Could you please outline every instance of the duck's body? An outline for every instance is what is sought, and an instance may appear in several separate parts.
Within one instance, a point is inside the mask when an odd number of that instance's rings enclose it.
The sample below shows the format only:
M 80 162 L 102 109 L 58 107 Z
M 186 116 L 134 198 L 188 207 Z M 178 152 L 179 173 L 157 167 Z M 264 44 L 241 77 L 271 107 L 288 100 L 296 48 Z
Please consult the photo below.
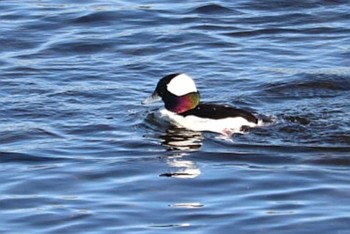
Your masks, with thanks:
M 220 133 L 224 135 L 231 135 L 236 132 L 241 132 L 242 127 L 254 127 L 258 125 L 258 120 L 254 115 L 247 111 L 235 108 L 225 105 L 221 105 L 206 103 L 200 103 L 199 99 L 199 94 L 193 80 L 188 76 L 184 74 L 171 74 L 161 79 L 158 83 L 157 87 L 152 96 L 144 101 L 145 104 L 153 100 L 161 98 L 165 105 L 165 109 L 161 111 L 161 115 L 169 119 L 173 123 L 179 126 L 195 131 L 207 131 Z

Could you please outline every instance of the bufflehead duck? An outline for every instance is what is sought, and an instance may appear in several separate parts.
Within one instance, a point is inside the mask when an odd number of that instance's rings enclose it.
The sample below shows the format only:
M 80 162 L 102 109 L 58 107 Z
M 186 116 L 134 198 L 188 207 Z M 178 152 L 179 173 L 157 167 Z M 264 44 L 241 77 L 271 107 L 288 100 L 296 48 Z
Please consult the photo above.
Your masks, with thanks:
M 230 136 L 234 133 L 242 132 L 242 128 L 247 127 L 254 127 L 258 126 L 258 120 L 254 115 L 247 111 L 235 108 L 225 105 L 221 105 L 205 103 L 200 103 L 200 95 L 192 78 L 185 74 L 181 73 L 166 75 L 159 81 L 153 94 L 142 102 L 144 104 L 148 104 L 160 100 L 164 101 L 165 109 L 160 112 L 162 116 L 167 118 L 176 125 L 195 131 L 207 131 L 220 133 L 226 136 Z

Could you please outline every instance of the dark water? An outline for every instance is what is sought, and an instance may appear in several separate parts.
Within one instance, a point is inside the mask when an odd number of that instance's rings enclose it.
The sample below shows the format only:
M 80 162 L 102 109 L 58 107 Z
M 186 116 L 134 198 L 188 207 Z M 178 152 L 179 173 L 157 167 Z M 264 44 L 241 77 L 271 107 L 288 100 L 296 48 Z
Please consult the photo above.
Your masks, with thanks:
M 0 1 L 0 168 L 0 233 L 180 233 L 332 233 L 348 233 L 350 222 L 350 7 L 349 1 L 252 1 L 132 1 L 6 1 Z M 201 134 L 175 128 L 155 120 L 153 114 L 159 106 L 143 107 L 139 102 L 152 92 L 159 78 L 172 72 L 185 72 L 195 78 L 203 100 L 229 104 L 254 111 L 258 115 L 275 119 L 275 123 L 226 140 L 210 133 Z

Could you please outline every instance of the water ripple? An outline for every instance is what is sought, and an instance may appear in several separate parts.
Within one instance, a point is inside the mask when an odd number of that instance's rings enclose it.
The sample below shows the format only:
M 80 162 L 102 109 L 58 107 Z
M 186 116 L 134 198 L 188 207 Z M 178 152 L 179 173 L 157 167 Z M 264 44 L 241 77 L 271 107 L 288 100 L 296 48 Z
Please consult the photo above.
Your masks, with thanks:
M 166 3 L 142 0 L 134 2 L 79 1 L 71 2 L 62 0 L 54 3 L 44 1 L 2 2 L 0 37 L 0 77 L 0 171 L 2 180 L 0 202 L 0 233 L 14 233 L 22 230 L 38 233 L 84 233 L 88 230 L 106 233 L 152 233 L 161 231 L 207 233 L 234 231 L 240 233 L 255 232 L 259 230 L 269 233 L 302 233 L 321 230 L 325 233 L 348 233 L 348 220 L 350 128 L 348 118 L 350 110 L 349 55 L 349 5 L 347 1 L 292 1 L 180 2 Z M 154 117 L 161 104 L 148 107 L 141 106 L 140 101 L 152 93 L 157 82 L 162 76 L 176 72 L 186 72 L 195 79 L 204 101 L 223 103 L 251 110 L 267 122 L 263 127 L 252 129 L 227 139 L 212 133 L 198 133 L 175 127 Z

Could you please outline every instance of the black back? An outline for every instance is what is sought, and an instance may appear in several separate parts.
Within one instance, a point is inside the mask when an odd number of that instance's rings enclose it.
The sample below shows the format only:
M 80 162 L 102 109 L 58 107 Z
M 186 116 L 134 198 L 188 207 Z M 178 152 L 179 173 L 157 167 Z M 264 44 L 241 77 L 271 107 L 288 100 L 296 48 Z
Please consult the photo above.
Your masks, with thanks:
M 237 117 L 242 117 L 246 119 L 250 122 L 257 123 L 258 123 L 258 120 L 254 115 L 247 111 L 241 109 L 237 109 L 229 106 L 224 105 L 208 104 L 204 104 L 204 103 L 196 106 L 195 108 L 179 114 L 183 116 L 194 115 L 202 118 L 221 119 L 232 117 L 232 118 Z

